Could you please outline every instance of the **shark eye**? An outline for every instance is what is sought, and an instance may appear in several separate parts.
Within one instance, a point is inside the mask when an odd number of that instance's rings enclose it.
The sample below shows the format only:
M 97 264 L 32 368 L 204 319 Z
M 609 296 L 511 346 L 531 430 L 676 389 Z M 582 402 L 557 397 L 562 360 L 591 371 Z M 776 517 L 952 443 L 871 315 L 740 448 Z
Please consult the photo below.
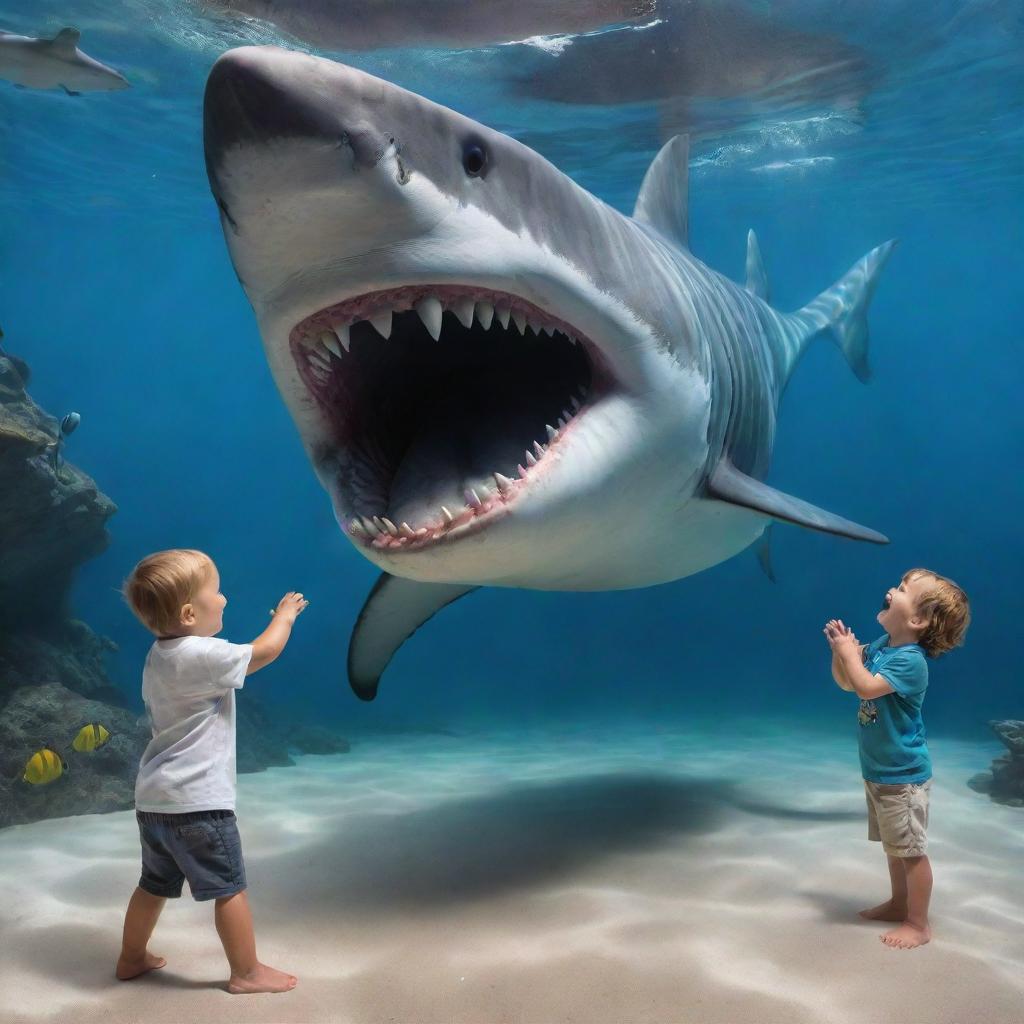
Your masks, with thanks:
M 463 168 L 470 177 L 482 176 L 487 165 L 487 152 L 479 142 L 474 140 L 466 143 L 463 150 Z

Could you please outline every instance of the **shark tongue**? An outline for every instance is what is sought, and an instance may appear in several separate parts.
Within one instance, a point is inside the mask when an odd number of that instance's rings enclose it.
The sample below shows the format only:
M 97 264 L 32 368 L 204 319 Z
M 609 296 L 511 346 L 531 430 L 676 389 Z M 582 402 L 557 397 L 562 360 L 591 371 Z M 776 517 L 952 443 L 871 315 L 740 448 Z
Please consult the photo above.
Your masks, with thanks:
M 543 424 L 538 424 L 538 416 L 527 411 L 497 408 L 463 409 L 455 412 L 440 403 L 422 418 L 420 427 L 402 457 L 391 484 L 387 516 L 396 523 L 408 522 L 413 529 L 436 523 L 440 518 L 442 504 L 455 514 L 466 504 L 465 489 L 484 485 L 494 489 L 493 471 L 515 478 L 517 464 L 522 461 L 532 438 L 542 436 Z

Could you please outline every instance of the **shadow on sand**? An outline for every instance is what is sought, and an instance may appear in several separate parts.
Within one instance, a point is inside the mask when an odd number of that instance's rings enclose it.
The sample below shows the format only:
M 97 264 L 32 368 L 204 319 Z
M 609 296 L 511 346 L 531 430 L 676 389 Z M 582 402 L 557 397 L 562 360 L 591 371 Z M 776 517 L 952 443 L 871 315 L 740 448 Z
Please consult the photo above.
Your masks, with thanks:
M 260 901 L 309 912 L 406 912 L 485 898 L 573 876 L 590 864 L 613 855 L 648 849 L 718 829 L 730 810 L 795 821 L 847 821 L 862 817 L 851 812 L 806 812 L 747 799 L 729 781 L 684 779 L 669 775 L 616 773 L 516 786 L 485 795 L 453 800 L 401 815 L 364 815 L 324 826 L 323 838 L 301 848 L 260 861 L 259 872 L 274 880 Z M 323 884 L 311 885 L 311 878 L 323 878 Z

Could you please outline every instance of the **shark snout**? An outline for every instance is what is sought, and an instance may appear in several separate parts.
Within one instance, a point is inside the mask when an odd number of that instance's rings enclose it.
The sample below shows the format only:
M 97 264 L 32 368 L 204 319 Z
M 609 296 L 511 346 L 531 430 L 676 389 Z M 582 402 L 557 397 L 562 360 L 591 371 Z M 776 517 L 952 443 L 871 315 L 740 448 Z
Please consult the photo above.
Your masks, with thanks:
M 287 63 L 281 60 L 286 52 L 275 47 L 245 47 L 229 51 L 218 59 L 209 75 L 204 102 L 204 126 L 207 151 L 215 154 L 234 145 L 266 142 L 275 138 L 336 136 L 338 129 L 337 115 L 308 92 L 294 87 L 296 55 L 288 55 Z
M 226 152 L 236 147 L 262 146 L 280 139 L 345 145 L 354 155 L 357 162 L 371 165 L 380 159 L 381 140 L 366 116 L 366 99 L 370 83 L 382 84 L 376 79 L 350 67 L 271 46 L 233 48 L 218 59 L 210 73 L 204 98 L 204 138 L 210 183 L 215 184 L 218 169 Z

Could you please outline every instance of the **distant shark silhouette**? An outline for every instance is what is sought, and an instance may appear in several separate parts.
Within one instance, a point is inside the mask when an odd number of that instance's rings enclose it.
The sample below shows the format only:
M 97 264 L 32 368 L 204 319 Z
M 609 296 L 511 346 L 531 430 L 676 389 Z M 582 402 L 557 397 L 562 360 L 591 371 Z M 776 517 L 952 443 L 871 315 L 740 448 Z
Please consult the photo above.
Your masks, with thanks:
M 469 47 L 519 40 L 535 36 L 586 32 L 609 24 L 629 22 L 652 15 L 657 0 L 288 0 L 205 0 L 206 6 L 217 13 L 246 15 L 270 22 L 291 35 L 321 48 L 362 51 L 393 47 Z
M 701 128 L 702 121 L 691 107 L 692 101 L 747 101 L 754 106 L 717 113 L 726 120 L 713 126 L 721 129 L 765 111 L 826 103 L 859 114 L 858 104 L 868 90 L 873 72 L 864 52 L 832 36 L 794 29 L 768 14 L 734 0 L 658 0 L 657 22 L 639 29 L 600 33 L 577 39 L 556 56 L 537 53 L 529 62 L 529 73 L 518 80 L 517 89 L 526 95 L 569 104 L 611 105 L 660 100 L 663 135 Z
M 210 73 L 203 112 L 207 169 L 233 264 L 255 312 L 268 362 L 343 531 L 361 554 L 384 570 L 356 623 L 349 650 L 349 679 L 358 696 L 372 700 L 384 668 L 401 643 L 437 610 L 480 585 L 556 590 L 600 590 L 643 587 L 694 574 L 751 546 L 774 519 L 877 544 L 887 538 L 766 485 L 780 399 L 796 363 L 813 338 L 830 337 L 862 380 L 868 377 L 866 310 L 893 242 L 871 251 L 832 287 L 794 314 L 773 310 L 757 241 L 749 235 L 746 285 L 736 285 L 693 257 L 687 238 L 687 141 L 677 136 L 662 149 L 646 174 L 631 218 L 587 193 L 529 147 L 437 104 L 351 67 L 273 47 L 245 47 L 222 55 Z
M 83 53 L 78 47 L 80 32 L 73 28 L 64 28 L 52 39 L 39 39 L 0 31 L 0 77 L 22 87 L 43 90 L 61 88 L 73 95 L 91 91 L 113 91 L 127 88 L 131 85 L 120 73 Z

